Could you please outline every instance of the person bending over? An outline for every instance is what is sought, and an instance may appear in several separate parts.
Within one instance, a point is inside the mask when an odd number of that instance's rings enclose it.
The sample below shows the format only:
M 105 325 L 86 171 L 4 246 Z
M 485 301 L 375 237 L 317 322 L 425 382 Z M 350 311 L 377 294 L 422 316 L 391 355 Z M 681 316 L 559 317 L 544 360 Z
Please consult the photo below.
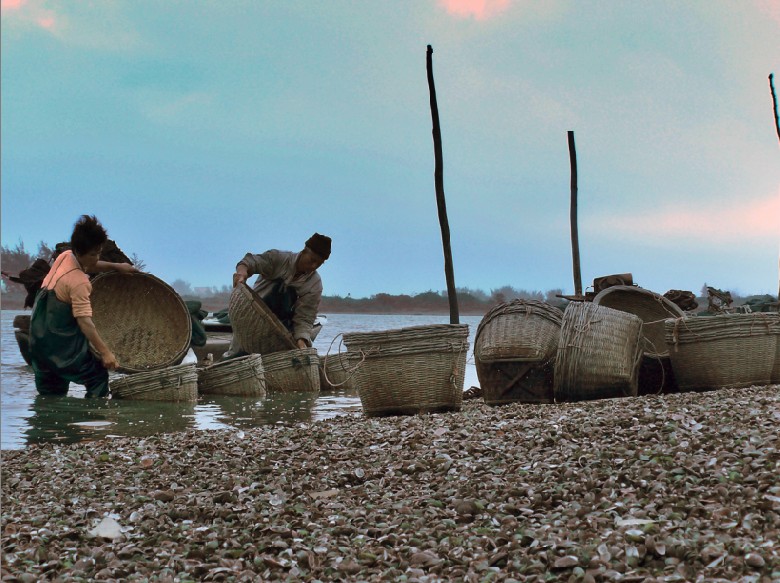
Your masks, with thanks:
M 99 260 L 101 249 L 107 238 L 107 232 L 94 216 L 82 215 L 75 224 L 71 238 L 71 249 L 60 254 L 44 280 L 34 302 L 30 326 L 30 353 L 37 391 L 44 395 L 67 395 L 70 382 L 86 386 L 86 397 L 105 397 L 108 393 L 108 370 L 115 370 L 119 365 L 117 359 L 100 336 L 92 319 L 92 308 L 90 298 L 92 287 L 87 273 L 114 271 L 131 273 L 139 271 L 132 265 L 125 263 L 112 263 Z M 99 355 L 98 359 L 89 349 L 90 342 Z
M 245 282 L 253 275 L 258 275 L 254 288 L 269 308 L 279 319 L 291 333 L 299 349 L 312 346 L 312 330 L 319 306 L 323 289 L 322 282 L 317 270 L 329 257 L 331 252 L 331 238 L 315 232 L 306 242 L 304 247 L 299 253 L 272 249 L 260 254 L 247 253 L 237 264 L 233 278 L 233 287 Z M 224 358 L 234 357 L 244 353 L 234 340 Z

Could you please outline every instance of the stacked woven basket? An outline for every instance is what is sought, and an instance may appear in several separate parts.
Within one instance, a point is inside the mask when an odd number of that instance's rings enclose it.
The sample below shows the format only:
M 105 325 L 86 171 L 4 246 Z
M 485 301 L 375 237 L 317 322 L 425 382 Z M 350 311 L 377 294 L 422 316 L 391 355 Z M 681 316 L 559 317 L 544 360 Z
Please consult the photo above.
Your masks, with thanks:
M 266 381 L 262 357 L 258 354 L 253 354 L 228 360 L 200 369 L 198 373 L 198 386 L 201 394 L 215 394 L 235 396 L 262 397 L 266 396 Z
M 195 401 L 197 397 L 197 374 L 194 365 L 180 365 L 190 345 L 192 324 L 188 309 L 178 294 L 166 283 L 150 274 L 144 273 L 123 274 L 110 272 L 101 274 L 93 279 L 91 299 L 95 326 L 120 363 L 120 371 L 128 374 L 112 378 L 109 384 L 112 396 L 119 399 L 183 401 Z
M 460 410 L 462 403 L 463 386 L 468 345 L 468 325 L 449 324 L 411 327 L 377 332 L 344 334 L 344 339 L 364 412 L 368 417 Z
M 496 405 L 515 401 L 545 403 L 553 402 L 553 368 L 561 330 L 562 312 L 549 304 L 535 300 L 518 300 L 498 305 L 485 314 L 476 332 L 474 352 L 477 373 L 483 392 L 483 398 L 487 404 Z

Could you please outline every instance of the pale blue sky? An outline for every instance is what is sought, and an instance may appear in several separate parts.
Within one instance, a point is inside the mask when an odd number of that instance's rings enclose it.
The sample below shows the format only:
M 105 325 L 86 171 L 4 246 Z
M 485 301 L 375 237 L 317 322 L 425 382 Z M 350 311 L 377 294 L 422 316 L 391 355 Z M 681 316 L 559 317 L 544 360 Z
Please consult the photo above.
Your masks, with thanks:
M 123 250 L 145 259 L 149 271 L 169 282 L 181 278 L 196 286 L 228 285 L 236 261 L 247 252 L 275 248 L 297 250 L 314 231 L 333 236 L 333 255 L 321 270 L 326 294 L 416 293 L 446 288 L 433 178 L 434 163 L 425 61 L 427 44 L 431 45 L 443 140 L 445 187 L 457 286 L 489 290 L 505 285 L 528 290 L 572 289 L 567 131 L 575 131 L 579 169 L 580 245 L 583 284 L 610 273 L 632 272 L 636 283 L 662 293 L 672 288 L 699 291 L 703 283 L 743 293 L 777 293 L 780 238 L 780 145 L 774 124 L 768 74 L 780 75 L 780 0 L 599 2 L 550 0 L 238 1 L 108 0 L 97 2 L 2 0 L 2 243 L 14 245 L 21 238 L 28 248 L 67 239 L 79 214 L 96 214 Z

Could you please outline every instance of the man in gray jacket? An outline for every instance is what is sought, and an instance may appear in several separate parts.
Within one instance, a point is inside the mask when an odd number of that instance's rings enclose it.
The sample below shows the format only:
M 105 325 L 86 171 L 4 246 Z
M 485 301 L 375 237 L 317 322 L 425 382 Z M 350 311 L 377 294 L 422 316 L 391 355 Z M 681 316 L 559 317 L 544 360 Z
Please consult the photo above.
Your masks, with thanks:
M 272 249 L 260 254 L 247 253 L 238 263 L 233 278 L 233 288 L 254 275 L 258 276 L 253 288 L 264 300 L 273 313 L 277 316 L 292 334 L 299 348 L 311 347 L 312 341 L 312 331 L 322 295 L 322 282 L 317 270 L 329 257 L 331 252 L 331 238 L 315 232 L 306 242 L 304 249 L 297 253 Z M 232 344 L 226 357 L 240 355 L 240 347 Z

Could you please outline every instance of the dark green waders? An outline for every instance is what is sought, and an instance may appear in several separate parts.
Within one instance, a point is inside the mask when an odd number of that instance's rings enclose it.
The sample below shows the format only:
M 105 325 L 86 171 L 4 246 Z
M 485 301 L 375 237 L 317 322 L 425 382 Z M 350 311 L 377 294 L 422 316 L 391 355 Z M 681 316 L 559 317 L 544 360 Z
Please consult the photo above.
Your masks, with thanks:
M 79 327 L 71 306 L 57 299 L 54 290 L 41 289 L 36 297 L 32 313 L 30 327 L 30 350 L 37 391 L 43 395 L 66 395 L 70 382 L 86 386 L 86 397 L 105 397 L 109 393 L 108 372 L 99 360 L 90 352 L 88 340 Z

